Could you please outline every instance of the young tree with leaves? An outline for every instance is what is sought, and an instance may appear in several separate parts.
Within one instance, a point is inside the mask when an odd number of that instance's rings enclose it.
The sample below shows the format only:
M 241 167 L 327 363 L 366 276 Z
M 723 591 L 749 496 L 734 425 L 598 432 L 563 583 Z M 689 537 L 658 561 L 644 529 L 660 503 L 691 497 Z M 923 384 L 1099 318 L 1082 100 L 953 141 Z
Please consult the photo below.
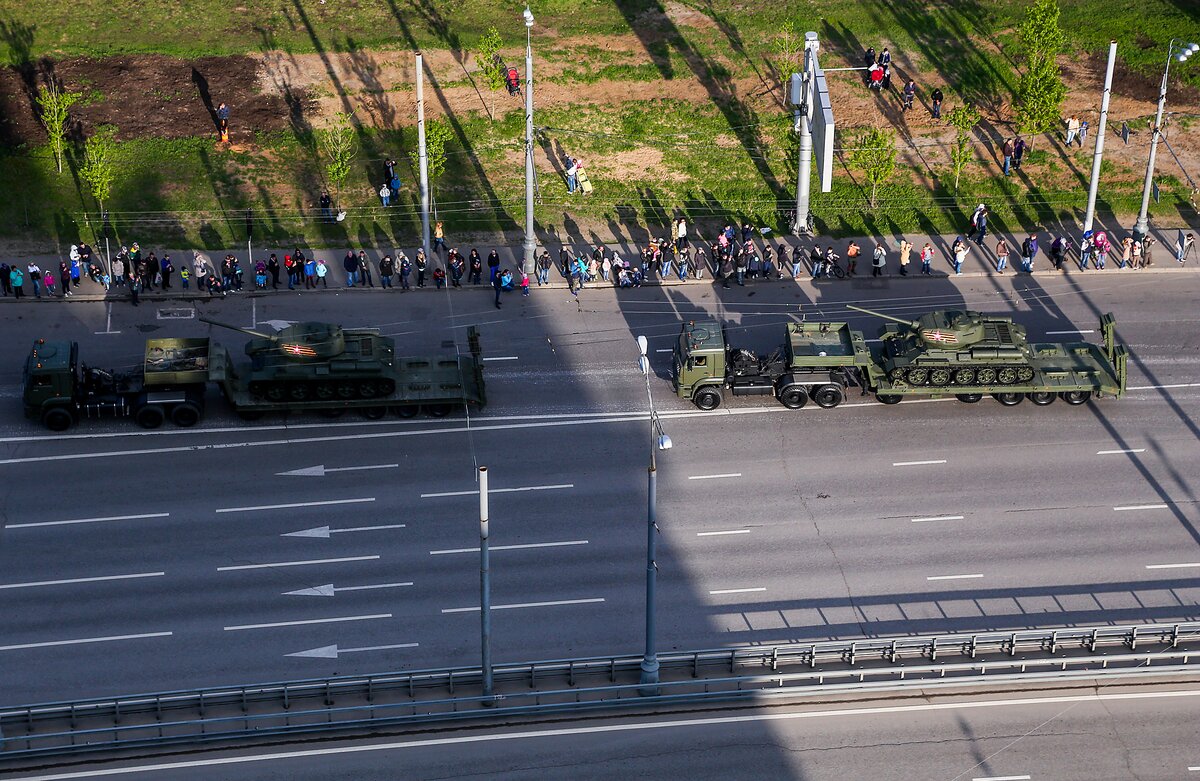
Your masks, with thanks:
M 494 26 L 488 28 L 477 44 L 475 55 L 486 84 L 491 92 L 491 104 L 490 113 L 491 119 L 495 121 L 495 92 L 505 85 L 505 68 L 498 55 L 503 43 L 498 31 Z
M 82 97 L 80 93 L 64 92 L 56 80 L 51 79 L 48 85 L 39 86 L 36 100 L 40 110 L 41 119 L 48 133 L 49 143 L 56 162 L 58 173 L 62 173 L 67 141 L 66 128 L 70 107 Z
M 968 103 L 952 108 L 946 115 L 946 119 L 955 130 L 955 140 L 950 152 L 952 170 L 954 175 L 954 192 L 957 193 L 961 174 L 972 158 L 971 135 L 980 118 L 978 111 Z
M 1025 69 L 1018 80 L 1016 115 L 1018 132 L 1029 135 L 1047 132 L 1058 124 L 1061 118 L 1061 107 L 1067 92 L 1055 58 L 1065 47 L 1066 37 L 1060 26 L 1060 11 L 1057 0 L 1036 0 L 1027 10 L 1018 32 L 1025 55 Z
M 318 140 L 321 151 L 326 159 L 326 171 L 329 181 L 334 185 L 336 197 L 340 198 L 340 188 L 349 174 L 352 163 L 359 150 L 357 132 L 352 123 L 352 114 L 338 112 L 324 129 L 319 132 Z
M 448 124 L 440 120 L 427 120 L 425 124 L 426 147 L 428 174 L 431 191 L 436 182 L 445 171 L 446 159 L 446 144 L 455 137 L 453 131 Z M 419 150 L 415 148 L 410 152 L 410 156 L 414 170 L 419 170 Z
M 85 142 L 83 163 L 80 169 L 80 175 L 88 185 L 92 195 L 97 202 L 101 212 L 105 210 L 104 203 L 109 198 L 116 175 L 115 164 L 117 145 L 115 138 L 116 128 L 110 125 L 101 125 Z
M 869 201 L 871 209 L 876 208 L 876 199 L 878 186 L 890 178 L 894 171 L 897 154 L 895 143 L 895 135 L 893 131 L 879 128 L 869 128 L 861 133 L 856 140 L 851 157 L 852 163 L 863 170 L 866 180 L 872 186 Z
M 803 40 L 796 27 L 795 23 L 790 19 L 784 22 L 774 41 L 774 56 L 772 64 L 778 72 L 785 99 L 792 73 L 801 72 L 804 62 Z

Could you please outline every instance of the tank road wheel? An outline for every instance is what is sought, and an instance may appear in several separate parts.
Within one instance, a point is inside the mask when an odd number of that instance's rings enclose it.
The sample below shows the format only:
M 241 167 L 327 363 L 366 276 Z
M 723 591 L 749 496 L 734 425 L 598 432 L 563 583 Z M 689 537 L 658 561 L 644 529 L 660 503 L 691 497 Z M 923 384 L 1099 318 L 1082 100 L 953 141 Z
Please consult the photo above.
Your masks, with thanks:
M 894 382 L 904 382 L 906 379 L 906 369 L 897 367 L 892 369 L 889 373 L 889 379 Z
M 251 395 L 262 398 L 266 393 L 268 384 L 262 381 L 254 381 L 249 384 L 248 389 Z
M 358 384 L 357 390 L 360 398 L 368 399 L 375 398 L 379 393 L 377 386 L 374 382 L 368 381 L 363 381 Z
M 347 400 L 355 398 L 356 394 L 356 389 L 353 383 L 346 381 L 338 382 L 334 387 L 335 396 L 340 399 Z
M 322 401 L 327 401 L 333 399 L 337 395 L 334 387 L 331 383 L 323 382 L 317 384 L 313 389 L 315 398 Z
M 930 384 L 934 386 L 944 386 L 950 383 L 952 376 L 950 368 L 933 368 L 930 373 Z
M 840 386 L 831 384 L 827 384 L 817 387 L 812 394 L 812 398 L 817 405 L 823 408 L 832 408 L 837 406 L 844 400 L 844 395 Z
M 876 400 L 880 403 L 887 405 L 894 405 L 900 403 L 904 397 L 899 394 L 894 394 L 876 393 Z
M 396 386 L 394 380 L 388 379 L 382 379 L 376 383 L 381 396 L 391 396 L 395 391 Z
M 975 370 L 968 368 L 957 368 L 953 374 L 953 382 L 957 385 L 970 385 L 974 384 L 976 378 L 976 374 Z
M 135 420 L 139 426 L 148 429 L 155 429 L 162 425 L 165 419 L 165 413 L 161 407 L 154 405 L 146 405 L 139 408 L 135 414 Z
M 265 383 L 265 388 L 262 395 L 271 402 L 282 402 L 285 398 L 285 388 L 283 384 L 279 383 Z
M 1056 393 L 1048 391 L 1039 391 L 1026 394 L 1030 401 L 1036 405 L 1043 406 L 1047 406 L 1053 403 L 1056 398 Z
M 432 417 L 439 418 L 447 416 L 452 410 L 452 405 L 447 403 L 439 403 L 435 404 L 424 405 L 424 409 L 427 414 Z
M 786 407 L 790 409 L 799 409 L 805 406 L 809 398 L 805 389 L 801 386 L 791 386 L 786 388 L 780 393 L 779 398 L 780 402 Z
M 202 415 L 200 408 L 195 404 L 191 402 L 185 402 L 174 407 L 170 413 L 170 417 L 173 424 L 179 427 L 190 427 L 196 424 L 200 419 Z
M 301 383 L 293 383 L 288 386 L 287 393 L 289 400 L 298 402 L 310 400 L 311 396 L 311 389 L 307 384 Z
M 1006 392 L 994 394 L 994 398 L 1001 404 L 1009 407 L 1019 405 L 1024 398 L 1024 395 L 1019 393 Z
M 63 431 L 69 429 L 74 423 L 74 417 L 69 410 L 62 408 L 52 408 L 47 410 L 42 417 L 42 422 L 49 430 L 56 431 Z
M 957 394 L 956 397 L 961 403 L 972 404 L 979 402 L 982 398 L 982 394 L 976 393 L 968 393 L 964 394 Z
M 1071 405 L 1080 405 L 1086 403 L 1091 397 L 1091 392 L 1087 391 L 1069 391 L 1060 394 L 1062 399 L 1067 403 Z
M 1017 368 L 1017 381 L 1021 383 L 1028 383 L 1033 379 L 1034 373 L 1033 369 L 1030 367 L 1025 366 Z
M 382 419 L 387 414 L 387 407 L 365 407 L 360 410 L 362 416 L 369 420 L 377 420 Z
M 419 414 L 421 409 L 420 405 L 411 405 L 399 406 L 392 408 L 397 416 L 405 419 L 412 418 Z
M 719 390 L 711 387 L 705 387 L 697 391 L 693 396 L 693 400 L 697 407 L 702 410 L 709 411 L 717 409 L 722 404 L 722 398 Z
M 907 382 L 911 385 L 918 386 L 926 384 L 930 370 L 923 368 L 914 368 L 907 371 Z
M 1012 367 L 1003 367 L 997 371 L 997 380 L 999 384 L 1006 385 L 1012 384 L 1016 382 L 1018 377 L 1017 370 Z
M 993 368 L 984 368 L 977 371 L 976 382 L 981 385 L 991 385 L 995 383 L 997 378 L 997 371 Z

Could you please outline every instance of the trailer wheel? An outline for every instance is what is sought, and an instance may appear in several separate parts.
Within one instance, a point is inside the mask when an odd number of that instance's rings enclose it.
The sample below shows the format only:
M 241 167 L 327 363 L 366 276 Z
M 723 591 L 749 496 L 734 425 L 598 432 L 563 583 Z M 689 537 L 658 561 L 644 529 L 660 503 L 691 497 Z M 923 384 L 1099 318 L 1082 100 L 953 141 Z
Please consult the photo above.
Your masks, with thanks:
M 956 394 L 956 397 L 961 403 L 972 404 L 979 402 L 982 398 L 982 394 L 976 393 L 967 393 L 963 394 Z
M 829 384 L 817 387 L 812 395 L 814 402 L 819 406 L 823 408 L 832 408 L 838 406 L 844 399 L 844 394 L 840 386 Z
M 170 417 L 173 424 L 179 427 L 190 427 L 196 424 L 201 418 L 202 414 L 200 408 L 192 402 L 185 402 L 174 407 L 170 413 Z
M 1053 403 L 1057 397 L 1054 392 L 1046 391 L 1039 391 L 1026 394 L 1030 401 L 1036 405 L 1043 406 L 1047 406 Z
M 379 420 L 386 416 L 387 411 L 387 407 L 366 407 L 361 409 L 361 413 L 363 417 L 369 420 Z
M 139 426 L 148 429 L 154 429 L 160 427 L 163 423 L 166 417 L 162 408 L 156 405 L 148 404 L 139 408 L 135 414 L 135 420 Z
M 710 387 L 706 387 L 698 390 L 693 396 L 693 400 L 696 406 L 702 410 L 709 411 L 717 409 L 722 404 L 722 398 L 720 392 L 716 388 Z
M 407 405 L 405 406 L 398 406 L 393 408 L 395 413 L 398 417 L 407 419 L 417 416 L 421 410 L 420 405 Z
M 887 405 L 894 405 L 900 403 L 904 397 L 899 394 L 894 394 L 876 393 L 876 400 L 880 403 Z
M 1000 393 L 994 394 L 994 398 L 1002 405 L 1011 407 L 1020 404 L 1024 398 L 1023 394 L 1010 392 Z
M 447 416 L 452 410 L 452 405 L 443 403 L 441 404 L 435 404 L 425 405 L 424 410 L 429 416 L 439 418 Z
M 790 409 L 799 409 L 805 406 L 809 398 L 805 389 L 801 386 L 791 386 L 784 389 L 779 395 L 780 402 L 786 407 Z
M 1069 391 L 1061 393 L 1061 398 L 1067 403 L 1071 405 L 1080 405 L 1086 403 L 1091 397 L 1091 392 L 1087 391 Z
M 42 422 L 49 430 L 56 431 L 63 431 L 69 429 L 75 422 L 74 416 L 69 410 L 62 408 L 52 408 L 45 411 L 42 418 Z

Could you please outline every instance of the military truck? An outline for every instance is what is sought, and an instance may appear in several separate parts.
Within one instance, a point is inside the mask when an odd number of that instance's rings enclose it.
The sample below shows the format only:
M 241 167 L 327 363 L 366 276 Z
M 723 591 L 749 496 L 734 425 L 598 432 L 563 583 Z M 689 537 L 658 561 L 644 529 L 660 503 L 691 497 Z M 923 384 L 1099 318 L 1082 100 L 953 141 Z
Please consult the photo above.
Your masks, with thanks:
M 1037 405 L 1047 405 L 1059 398 L 1075 406 L 1097 396 L 1121 397 L 1126 390 L 1126 348 L 1116 343 L 1115 319 L 1111 313 L 1101 316 L 1102 345 L 1085 342 L 1057 343 L 1029 343 L 1024 327 L 1007 318 L 992 317 L 968 310 L 939 310 L 911 322 L 856 307 L 849 308 L 895 321 L 882 329 L 878 345 L 868 345 L 862 334 L 842 322 L 788 323 L 786 343 L 769 356 L 759 356 L 752 351 L 728 346 L 721 325 L 715 321 L 684 323 L 674 350 L 673 383 L 676 393 L 708 411 L 719 407 L 726 392 L 732 395 L 773 395 L 789 408 L 801 408 L 810 398 L 821 407 L 837 407 L 850 388 L 858 388 L 861 394 L 874 393 L 879 402 L 892 405 L 911 395 L 954 396 L 963 403 L 976 403 L 989 394 L 1004 406 L 1014 406 L 1027 398 Z
M 475 327 L 468 329 L 469 355 L 440 358 L 395 356 L 394 341 L 371 329 L 346 329 L 325 323 L 301 323 L 274 334 L 251 333 L 256 339 L 245 347 L 251 362 L 237 366 L 227 349 L 204 338 L 172 338 L 147 340 L 142 365 L 128 371 L 92 368 L 81 362 L 78 342 L 36 340 L 24 366 L 24 415 L 56 431 L 67 430 L 82 418 L 108 416 L 131 417 L 143 428 L 157 428 L 168 420 L 180 427 L 192 426 L 202 419 L 209 382 L 215 384 L 233 410 L 244 419 L 255 420 L 268 413 L 311 411 L 333 417 L 353 408 L 369 419 L 380 419 L 390 411 L 404 418 L 423 412 L 438 418 L 465 404 L 481 408 L 486 404 L 480 343 Z

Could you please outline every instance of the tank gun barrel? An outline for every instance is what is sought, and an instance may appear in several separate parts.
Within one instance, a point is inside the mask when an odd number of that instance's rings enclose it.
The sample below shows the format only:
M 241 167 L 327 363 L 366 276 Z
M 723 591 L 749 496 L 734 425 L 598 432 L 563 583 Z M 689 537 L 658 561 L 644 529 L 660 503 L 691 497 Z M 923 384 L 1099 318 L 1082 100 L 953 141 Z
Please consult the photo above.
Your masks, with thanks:
M 225 323 L 206 317 L 199 317 L 200 321 L 216 326 L 240 332 L 252 336 L 266 339 L 276 341 L 278 337 L 273 334 L 267 334 L 253 330 Z
M 917 327 L 917 322 L 885 314 L 853 305 L 846 304 L 847 308 L 870 315 L 900 323 L 914 327 Z

